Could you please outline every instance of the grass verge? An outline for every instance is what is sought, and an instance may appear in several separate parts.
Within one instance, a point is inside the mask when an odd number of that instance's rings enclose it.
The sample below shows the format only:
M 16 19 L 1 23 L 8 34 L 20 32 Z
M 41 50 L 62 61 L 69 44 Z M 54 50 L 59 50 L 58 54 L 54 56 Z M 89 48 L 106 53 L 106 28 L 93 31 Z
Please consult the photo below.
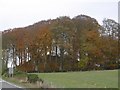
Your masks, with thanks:
M 118 88 L 118 70 L 106 70 L 102 71 L 94 71 L 78 72 L 67 72 L 51 73 L 34 73 L 32 74 L 36 74 L 40 77 L 39 78 L 43 79 L 45 83 L 44 86 L 46 88 Z M 4 80 L 14 83 L 19 86 L 21 87 L 30 88 L 31 88 L 32 89 L 31 90 L 33 89 L 32 88 L 36 88 L 38 87 L 37 84 L 25 83 L 21 83 L 20 80 L 25 80 L 25 78 L 17 77 L 11 78 L 7 78 L 3 77 Z

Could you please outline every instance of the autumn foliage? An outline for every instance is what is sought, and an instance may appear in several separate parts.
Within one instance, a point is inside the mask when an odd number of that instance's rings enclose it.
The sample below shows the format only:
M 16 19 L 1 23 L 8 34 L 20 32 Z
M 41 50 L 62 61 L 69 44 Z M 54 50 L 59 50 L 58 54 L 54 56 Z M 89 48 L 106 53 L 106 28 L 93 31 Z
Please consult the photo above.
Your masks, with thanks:
M 119 46 L 118 39 L 119 41 L 118 25 L 120 25 L 113 20 L 109 19 L 105 19 L 103 23 L 103 25 L 99 25 L 97 21 L 95 19 L 85 15 L 80 15 L 73 18 L 72 19 L 66 16 L 51 20 L 43 21 L 41 21 L 32 25 L 26 27 L 20 28 L 16 28 L 8 30 L 6 30 L 2 33 L 3 35 L 3 45 L 4 57 L 3 59 L 5 63 L 7 62 L 8 58 L 12 58 L 16 68 L 22 71 L 29 72 L 47 72 L 68 71 L 86 70 L 105 69 L 115 69 L 120 68 L 119 66 L 120 58 L 119 51 Z M 4 56 L 11 52 L 12 50 L 11 57 Z

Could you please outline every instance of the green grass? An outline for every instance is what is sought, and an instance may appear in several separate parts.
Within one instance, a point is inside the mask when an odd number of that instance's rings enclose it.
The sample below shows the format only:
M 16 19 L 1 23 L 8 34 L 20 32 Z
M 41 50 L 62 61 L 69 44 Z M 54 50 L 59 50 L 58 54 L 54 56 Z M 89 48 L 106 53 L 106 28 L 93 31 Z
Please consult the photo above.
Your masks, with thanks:
M 55 73 L 37 73 L 41 79 L 42 78 L 45 82 L 48 82 L 49 84 L 53 83 L 51 84 L 56 86 L 54 87 L 63 88 L 118 88 L 118 70 L 107 70 L 103 71 L 94 71 L 78 72 L 71 72 Z

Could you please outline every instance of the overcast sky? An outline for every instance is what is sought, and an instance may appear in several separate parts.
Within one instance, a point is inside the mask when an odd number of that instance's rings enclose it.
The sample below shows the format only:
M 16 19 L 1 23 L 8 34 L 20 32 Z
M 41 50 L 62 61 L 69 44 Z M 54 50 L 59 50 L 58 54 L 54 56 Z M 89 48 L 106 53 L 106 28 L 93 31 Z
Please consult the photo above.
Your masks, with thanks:
M 90 16 L 96 19 L 101 25 L 103 19 L 106 18 L 115 19 L 113 20 L 118 21 L 118 0 L 0 0 L 0 31 L 5 30 L 11 28 L 22 27 L 26 26 L 31 25 L 36 22 L 43 20 L 52 19 L 56 18 L 60 16 L 69 16 L 72 18 L 75 16 L 82 14 Z

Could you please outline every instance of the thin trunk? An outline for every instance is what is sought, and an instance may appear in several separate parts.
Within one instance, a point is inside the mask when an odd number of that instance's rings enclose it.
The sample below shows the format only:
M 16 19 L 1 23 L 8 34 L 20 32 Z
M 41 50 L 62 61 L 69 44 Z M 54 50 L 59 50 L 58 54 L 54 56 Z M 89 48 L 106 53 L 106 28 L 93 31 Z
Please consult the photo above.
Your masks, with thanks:
M 44 69 L 46 72 L 46 68 L 47 60 L 47 51 L 45 47 L 45 49 L 44 60 Z
M 58 57 L 57 52 L 58 54 L 57 49 L 57 44 L 55 48 L 56 56 L 56 64 L 58 60 Z
M 60 62 L 60 69 L 59 67 L 60 71 L 63 71 L 63 67 L 64 57 L 64 49 L 62 47 L 60 54 L 61 52 L 60 57 L 61 57 Z

